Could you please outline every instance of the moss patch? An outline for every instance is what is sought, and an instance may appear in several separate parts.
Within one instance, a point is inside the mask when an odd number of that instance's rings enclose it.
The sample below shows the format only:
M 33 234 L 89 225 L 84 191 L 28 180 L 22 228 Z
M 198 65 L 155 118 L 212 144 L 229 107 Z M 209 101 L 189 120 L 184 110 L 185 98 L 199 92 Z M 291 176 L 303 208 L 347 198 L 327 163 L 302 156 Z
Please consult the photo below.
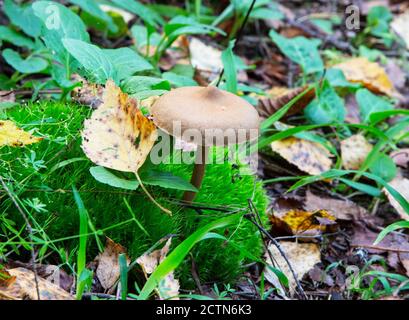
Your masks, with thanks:
M 98 252 L 96 241 L 97 236 L 103 244 L 105 235 L 120 243 L 127 248 L 132 258 L 136 258 L 165 236 L 175 234 L 175 245 L 201 226 L 227 213 L 210 210 L 197 211 L 179 208 L 171 203 L 168 199 L 181 199 L 182 191 L 152 187 L 148 189 L 160 203 L 173 211 L 173 216 L 169 217 L 152 204 L 141 190 L 134 192 L 113 188 L 96 182 L 89 172 L 89 168 L 93 165 L 86 158 L 80 147 L 80 132 L 83 120 L 89 116 L 90 111 L 79 106 L 45 102 L 12 109 L 0 115 L 1 118 L 14 120 L 21 127 L 26 130 L 34 130 L 34 134 L 44 136 L 44 140 L 38 144 L 22 148 L 2 148 L 0 160 L 0 174 L 12 184 L 14 191 L 31 217 L 37 231 L 36 237 L 54 241 L 44 249 L 44 253 L 51 250 L 59 250 L 63 261 L 54 262 L 72 264 L 76 260 L 75 252 L 78 242 L 79 218 L 71 190 L 73 184 L 78 189 L 89 213 L 91 223 L 99 233 L 89 237 L 88 257 L 90 261 Z M 233 281 L 242 271 L 241 267 L 246 261 L 242 248 L 256 256 L 260 254 L 262 249 L 260 238 L 255 227 L 244 220 L 237 226 L 226 230 L 224 235 L 231 240 L 227 243 L 220 240 L 206 240 L 197 245 L 192 252 L 202 281 Z M 248 175 L 237 177 L 237 171 L 231 163 L 208 165 L 203 185 L 195 201 L 213 206 L 222 205 L 230 207 L 247 207 L 248 199 L 252 197 L 258 209 L 263 215 L 266 210 L 267 200 L 261 185 L 254 176 Z M 22 221 L 8 197 L 0 195 L 0 211 L 1 219 L 0 248 L 4 251 L 14 247 L 6 244 L 9 240 L 17 241 L 16 232 L 5 225 L 4 221 L 9 221 L 17 231 L 22 225 Z M 187 165 L 161 164 L 156 169 L 169 172 L 189 180 L 193 168 Z M 191 260 L 187 259 L 178 271 L 185 288 L 194 286 L 190 274 Z M 126 202 L 147 234 L 135 222 Z

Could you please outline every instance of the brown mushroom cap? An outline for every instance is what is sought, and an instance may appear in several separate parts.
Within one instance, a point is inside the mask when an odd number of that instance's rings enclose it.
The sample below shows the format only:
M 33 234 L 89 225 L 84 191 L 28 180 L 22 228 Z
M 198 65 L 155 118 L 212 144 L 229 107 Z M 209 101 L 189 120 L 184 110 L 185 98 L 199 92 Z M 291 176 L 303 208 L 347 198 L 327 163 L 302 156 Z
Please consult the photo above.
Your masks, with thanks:
M 194 141 L 199 145 L 227 145 L 235 141 L 235 143 L 241 143 L 248 140 L 252 137 L 250 133 L 257 132 L 259 127 L 259 116 L 257 110 L 249 103 L 245 100 L 231 93 L 210 86 L 208 87 L 184 87 L 173 90 L 159 98 L 151 108 L 151 112 L 154 118 L 155 124 L 161 129 L 169 134 L 188 141 L 193 141 L 189 134 L 195 131 L 201 134 L 202 139 Z M 190 139 L 185 139 L 187 135 Z M 177 127 L 181 127 L 179 131 Z

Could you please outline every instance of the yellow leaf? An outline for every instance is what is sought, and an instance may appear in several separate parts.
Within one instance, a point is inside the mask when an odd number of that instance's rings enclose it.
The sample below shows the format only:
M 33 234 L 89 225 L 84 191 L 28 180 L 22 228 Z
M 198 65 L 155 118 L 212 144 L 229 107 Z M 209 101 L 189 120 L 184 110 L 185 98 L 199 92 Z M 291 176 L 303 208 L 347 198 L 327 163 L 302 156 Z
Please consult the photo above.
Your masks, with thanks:
M 42 138 L 34 137 L 29 133 L 22 130 L 17 127 L 14 122 L 8 120 L 4 121 L 0 121 L 0 147 L 5 146 L 21 147 L 22 146 L 36 143 L 42 140 Z
M 326 210 L 308 211 L 294 209 L 286 212 L 278 211 L 274 211 L 274 212 L 270 219 L 272 221 L 273 229 L 280 229 L 288 232 L 293 235 L 306 235 L 310 236 L 319 234 L 325 231 L 328 225 L 336 224 L 335 223 L 336 218 L 330 214 Z
M 272 150 L 277 153 L 285 159 L 299 168 L 299 169 L 312 175 L 318 175 L 331 169 L 332 161 L 330 158 L 331 155 L 327 149 L 320 144 L 306 140 L 295 138 L 297 137 L 291 137 L 282 140 L 276 141 L 271 144 Z
M 315 264 L 319 263 L 321 260 L 320 250 L 318 245 L 313 243 L 308 243 L 304 244 L 295 242 L 283 241 L 280 244 L 281 248 L 284 252 L 290 263 L 296 275 L 297 280 L 301 280 L 303 276 L 313 268 Z M 296 282 L 292 273 L 287 263 L 277 248 L 272 244 L 268 246 L 268 248 L 276 263 L 275 267 L 280 269 L 285 274 L 289 281 L 289 286 L 290 292 L 294 292 L 296 286 Z M 265 275 L 267 280 L 271 283 L 276 283 L 276 276 L 270 268 L 265 268 Z M 272 263 L 270 259 L 270 255 L 266 252 L 265 258 L 268 265 L 272 266 Z
M 367 58 L 361 57 L 353 58 L 332 67 L 334 68 L 342 70 L 344 74 L 348 81 L 361 84 L 371 91 L 378 94 L 384 94 L 392 96 L 396 93 L 396 89 L 394 87 L 385 70 L 377 63 L 369 61 Z
M 12 269 L 5 271 L 1 271 L 0 282 L 0 299 L 15 300 L 29 299 L 30 300 L 37 300 L 38 298 L 36 281 L 35 280 L 35 275 L 33 271 L 21 267 L 19 268 Z M 74 300 L 74 298 L 67 292 L 56 285 L 42 278 L 37 277 L 38 283 L 38 292 L 39 290 L 41 300 Z M 6 276 L 8 277 L 5 280 L 1 280 Z
M 91 161 L 98 165 L 120 171 L 136 173 L 145 161 L 157 138 L 157 133 L 156 128 L 152 121 L 146 118 L 138 108 L 136 102 L 118 88 L 112 81 L 108 81 L 103 95 L 103 102 L 92 114 L 91 118 L 85 121 L 84 126 L 82 146 L 85 153 Z
M 344 168 L 348 170 L 358 170 L 367 157 L 370 152 L 372 151 L 373 147 L 366 139 L 362 134 L 356 134 L 346 139 L 341 141 L 341 147 L 342 163 Z

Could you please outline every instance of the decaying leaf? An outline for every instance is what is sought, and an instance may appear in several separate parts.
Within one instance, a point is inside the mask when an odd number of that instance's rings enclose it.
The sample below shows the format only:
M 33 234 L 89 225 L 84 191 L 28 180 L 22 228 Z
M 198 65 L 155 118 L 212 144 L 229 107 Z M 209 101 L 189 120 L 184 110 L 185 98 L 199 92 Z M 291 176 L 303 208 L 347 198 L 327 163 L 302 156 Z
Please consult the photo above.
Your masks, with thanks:
M 0 104 L 5 103 L 13 103 L 17 100 L 16 99 L 14 91 L 1 91 L 0 89 Z
M 271 144 L 272 150 L 277 153 L 289 162 L 293 164 L 303 171 L 312 175 L 318 175 L 331 169 L 332 164 L 331 155 L 327 149 L 320 144 L 306 140 L 301 139 L 294 137 L 276 141 Z
M 147 276 L 151 274 L 155 271 L 157 267 L 166 257 L 169 251 L 171 243 L 172 238 L 169 238 L 165 245 L 162 249 L 151 252 L 143 255 L 136 260 L 143 270 Z M 167 299 L 171 298 L 177 300 L 179 299 L 174 297 L 179 296 L 179 281 L 174 277 L 174 273 L 171 272 L 159 283 L 158 288 L 158 293 L 161 299 Z
M 368 215 L 367 210 L 351 201 L 334 199 L 332 198 L 323 197 L 314 195 L 309 189 L 306 194 L 305 202 L 304 206 L 306 210 L 312 211 L 321 210 L 327 210 L 331 214 L 337 219 L 344 220 L 355 220 L 363 218 Z
M 96 275 L 101 284 L 103 288 L 109 292 L 113 288 L 120 276 L 120 272 L 119 257 L 120 254 L 126 253 L 126 249 L 109 238 L 107 238 L 106 245 L 104 251 L 98 255 L 96 259 L 98 263 L 98 266 L 96 270 Z M 129 266 L 130 260 L 127 256 L 127 263 Z
M 264 98 L 259 100 L 258 110 L 262 118 L 267 118 L 283 107 L 288 103 L 309 88 L 307 86 L 294 89 L 289 89 L 285 87 L 274 87 L 268 92 L 269 98 Z M 315 97 L 315 88 L 312 88 L 307 92 L 290 108 L 286 114 L 286 117 L 296 114 L 303 110 Z
M 37 300 L 38 298 L 34 272 L 24 268 L 19 267 L 19 268 L 12 269 L 5 271 L 6 270 L 1 271 L 0 284 L 0 300 L 4 299 L 9 300 L 23 300 L 21 299 Z M 42 278 L 37 277 L 38 283 L 38 287 L 41 300 L 74 300 L 74 297 L 56 285 Z
M 394 31 L 403 39 L 406 44 L 406 45 L 409 50 L 409 9 L 402 14 L 398 16 L 392 21 L 391 26 Z
M 370 152 L 372 151 L 373 147 L 366 139 L 362 134 L 356 134 L 346 139 L 341 141 L 341 146 L 342 164 L 345 169 L 350 170 L 358 170 L 367 157 Z
M 73 101 L 83 105 L 89 106 L 94 109 L 98 108 L 103 102 L 103 86 L 96 84 L 90 83 L 78 75 L 74 75 L 72 80 L 83 83 L 81 87 L 77 87 L 71 92 Z
M 274 229 L 278 228 L 278 229 L 286 231 L 293 235 L 314 236 L 326 231 L 327 226 L 336 224 L 335 223 L 336 218 L 324 210 L 310 211 L 306 211 L 297 209 L 293 209 L 286 212 L 280 211 L 274 211 L 270 218 L 272 222 L 272 228 Z
M 32 136 L 31 134 L 20 129 L 16 126 L 14 122 L 7 120 L 3 121 L 0 121 L 0 147 L 4 146 L 8 146 L 19 147 L 32 144 L 37 143 L 43 139 L 41 138 Z
M 82 146 L 83 150 L 90 160 L 99 165 L 104 167 L 126 172 L 131 172 L 136 173 L 141 166 L 145 161 L 157 138 L 157 133 L 156 128 L 152 121 L 146 118 L 138 108 L 136 102 L 121 91 L 112 81 L 108 81 L 103 95 L 103 104 L 98 107 L 92 114 L 91 118 L 85 121 L 84 126 Z
M 222 59 L 221 58 L 222 52 L 212 47 L 207 45 L 201 41 L 195 38 L 191 38 L 189 45 L 189 48 L 191 60 L 191 64 L 197 69 L 198 69 L 201 75 L 211 81 L 216 78 L 220 71 L 223 67 Z
M 375 93 L 387 95 L 392 96 L 397 92 L 384 69 L 377 63 L 369 61 L 369 60 L 363 57 L 359 57 L 357 58 L 353 58 L 332 67 L 334 68 L 342 70 L 344 74 L 348 81 L 361 84 L 371 91 Z
M 408 201 L 409 201 L 409 179 L 405 178 L 401 175 L 397 175 L 397 177 L 395 178 L 390 182 L 389 183 L 391 187 L 392 187 L 398 192 Z M 407 213 L 404 209 L 397 201 L 389 192 L 388 190 L 384 189 L 383 190 L 387 197 L 390 203 L 396 210 L 402 219 L 407 220 L 409 220 L 409 213 Z
M 401 167 L 407 168 L 409 164 L 409 148 L 403 148 L 405 149 L 400 149 L 395 151 L 390 154 L 390 157 L 394 160 L 395 164 Z
M 301 280 L 303 276 L 313 268 L 315 264 L 319 263 L 321 260 L 320 250 L 318 245 L 313 243 L 302 243 L 283 241 L 280 244 L 281 248 L 284 252 L 296 274 L 298 280 Z M 287 263 L 274 244 L 270 244 L 268 249 L 277 263 L 276 268 L 278 267 L 286 276 L 288 278 L 290 291 L 293 292 L 296 286 L 296 282 Z M 265 270 L 266 278 L 273 277 L 274 279 L 274 275 L 270 269 L 266 268 Z M 268 254 L 266 252 L 265 258 L 267 263 L 271 266 L 271 261 Z

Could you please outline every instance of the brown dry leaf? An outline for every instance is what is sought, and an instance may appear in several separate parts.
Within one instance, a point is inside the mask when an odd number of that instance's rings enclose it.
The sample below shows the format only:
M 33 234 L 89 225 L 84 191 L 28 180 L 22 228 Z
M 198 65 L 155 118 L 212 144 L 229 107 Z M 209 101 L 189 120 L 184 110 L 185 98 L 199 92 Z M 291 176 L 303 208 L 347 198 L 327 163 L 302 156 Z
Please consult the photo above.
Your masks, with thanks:
M 34 272 L 24 268 L 19 267 L 19 268 L 12 269 L 5 271 L 1 271 L 0 290 L 0 299 L 13 300 L 29 299 L 30 300 L 37 300 L 38 298 Z M 56 285 L 42 278 L 37 277 L 40 296 L 40 300 L 74 300 L 74 297 Z M 3 281 L 3 276 L 7 277 Z
M 368 215 L 367 210 L 351 201 L 322 197 L 314 195 L 309 189 L 306 194 L 305 203 L 305 209 L 311 211 L 322 210 L 326 210 L 338 219 L 343 220 L 355 220 L 363 218 Z
M 293 164 L 303 171 L 311 175 L 318 175 L 331 169 L 332 163 L 330 152 L 324 147 L 321 144 L 293 137 L 284 139 L 276 141 L 271 144 L 272 150 L 277 153 L 289 162 Z
M 274 87 L 268 92 L 269 98 L 260 99 L 258 109 L 259 113 L 262 118 L 267 118 L 283 107 L 288 103 L 309 88 L 307 86 L 294 89 L 289 89 L 285 87 Z M 315 97 L 315 88 L 311 88 L 308 92 L 293 105 L 287 112 L 285 116 L 287 117 L 298 113 L 304 109 Z
M 279 211 L 274 211 L 272 216 L 269 217 L 272 222 L 272 228 L 275 229 L 277 228 L 288 232 L 293 235 L 297 235 L 312 236 L 320 234 L 326 231 L 327 226 L 336 224 L 335 223 L 336 218 L 324 210 L 310 211 L 306 211 L 297 209 L 293 209 L 287 212 Z
M 92 114 L 91 118 L 84 122 L 84 130 L 82 134 L 82 148 L 90 160 L 99 165 L 119 171 L 136 173 L 145 161 L 157 138 L 157 131 L 155 126 L 152 121 L 145 117 L 138 108 L 136 102 L 118 88 L 112 81 L 108 81 L 103 96 L 103 104 L 98 107 Z M 139 144 L 135 144 L 139 138 Z
M 126 249 L 122 246 L 114 242 L 114 241 L 107 237 L 106 245 L 104 251 L 97 256 L 95 260 L 98 262 L 98 266 L 96 270 L 96 275 L 101 284 L 103 288 L 109 292 L 113 288 L 120 276 L 119 255 L 125 253 L 126 255 Z M 130 260 L 127 256 L 127 264 L 130 265 Z
M 280 244 L 281 248 L 284 252 L 296 274 L 298 280 L 301 280 L 305 274 L 309 272 L 315 265 L 321 261 L 321 256 L 319 246 L 313 243 L 299 243 L 286 241 L 282 241 Z M 271 243 L 268 248 L 268 249 L 277 263 L 276 267 L 277 267 L 285 274 L 289 281 L 290 292 L 294 292 L 296 286 L 296 282 L 285 260 L 282 256 L 277 248 Z M 275 278 L 275 274 L 268 268 L 265 268 L 266 279 Z M 268 264 L 271 265 L 271 261 L 268 254 L 266 252 L 265 258 Z
M 163 248 L 143 255 L 136 260 L 143 270 L 147 277 L 155 271 L 157 267 L 166 257 L 169 251 L 172 239 L 173 238 L 169 238 Z M 161 299 L 167 299 L 171 298 L 174 300 L 178 300 L 177 296 L 179 295 L 179 282 L 174 276 L 174 272 L 170 272 L 158 285 L 158 293 Z
M 36 143 L 41 142 L 42 138 L 32 136 L 31 134 L 20 129 L 16 126 L 14 122 L 7 120 L 3 120 L 5 121 L 0 121 L 0 148 L 6 146 L 19 147 Z
M 390 154 L 391 158 L 394 160 L 395 164 L 401 167 L 407 168 L 409 164 L 409 148 L 403 148 L 405 149 L 400 149 L 395 151 Z
M 358 170 L 367 157 L 370 152 L 372 151 L 373 147 L 366 139 L 362 134 L 356 134 L 346 139 L 341 141 L 341 148 L 342 164 L 345 169 L 350 170 Z
M 396 89 L 394 87 L 385 70 L 377 63 L 369 61 L 367 58 L 361 57 L 353 58 L 332 67 L 342 70 L 344 74 L 348 81 L 361 84 L 369 90 L 379 94 L 385 94 L 393 97 L 396 93 Z
M 71 93 L 73 101 L 83 105 L 89 106 L 94 109 L 98 108 L 103 102 L 103 86 L 96 84 L 90 83 L 80 76 L 75 74 L 72 78 L 73 81 L 79 82 L 83 83 L 81 87 L 76 87 Z
M 14 91 L 1 91 L 0 89 L 0 103 L 13 103 L 17 100 L 16 99 Z
M 409 179 L 405 178 L 400 174 L 398 174 L 398 176 L 388 183 L 392 187 L 398 192 L 408 201 L 409 201 Z M 402 219 L 407 220 L 409 221 L 409 215 L 404 209 L 397 201 L 389 192 L 389 191 L 384 188 L 383 190 L 387 197 L 390 203 L 396 210 Z
M 401 262 L 406 272 L 406 274 L 409 278 L 409 259 L 404 259 L 402 260 L 401 261 Z
M 403 39 L 406 44 L 406 45 L 409 50 L 409 10 L 406 10 L 404 13 L 398 16 L 392 21 L 391 26 L 394 31 Z

